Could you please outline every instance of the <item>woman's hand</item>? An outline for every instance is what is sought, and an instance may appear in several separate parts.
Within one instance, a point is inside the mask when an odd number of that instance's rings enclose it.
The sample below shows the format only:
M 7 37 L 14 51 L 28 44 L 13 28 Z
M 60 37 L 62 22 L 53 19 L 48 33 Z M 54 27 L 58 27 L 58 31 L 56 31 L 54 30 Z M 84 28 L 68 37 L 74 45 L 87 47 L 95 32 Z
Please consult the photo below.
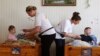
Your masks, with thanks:
M 75 35 L 75 38 L 79 38 L 80 40 L 81 36 L 79 35 Z
M 31 36 L 30 32 L 25 32 L 24 34 L 26 38 L 30 38 Z
M 28 32 L 28 29 L 22 29 L 23 32 Z

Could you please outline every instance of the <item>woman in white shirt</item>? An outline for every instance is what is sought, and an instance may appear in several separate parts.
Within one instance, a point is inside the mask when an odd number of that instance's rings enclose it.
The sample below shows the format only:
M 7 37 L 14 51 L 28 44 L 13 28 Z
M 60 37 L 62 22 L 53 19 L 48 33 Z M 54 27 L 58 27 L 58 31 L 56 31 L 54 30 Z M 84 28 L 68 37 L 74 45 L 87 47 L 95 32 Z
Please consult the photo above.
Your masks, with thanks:
M 50 56 L 50 52 L 48 51 L 50 51 L 50 47 L 54 39 L 55 39 L 56 33 L 54 29 L 49 21 L 44 14 L 37 13 L 37 11 L 35 10 L 37 10 L 35 6 L 28 6 L 27 8 L 26 6 L 26 11 L 29 16 L 31 17 L 35 17 L 35 27 L 31 29 L 23 29 L 23 32 L 25 32 L 25 36 L 28 37 L 33 36 L 38 33 L 41 33 L 39 35 L 41 39 L 41 46 L 42 50 L 41 53 L 42 51 L 42 56 Z M 34 26 L 34 25 L 33 24 L 33 26 Z
M 55 40 L 56 44 L 56 56 L 64 56 L 64 49 L 65 43 L 65 39 L 69 37 L 78 38 L 76 37 L 80 38 L 80 36 L 75 34 L 72 34 L 73 25 L 75 25 L 79 24 L 80 20 L 81 22 L 81 17 L 80 17 L 78 12 L 74 12 L 72 17 L 69 21 L 69 19 L 66 19 L 60 22 L 56 27 L 57 35 Z

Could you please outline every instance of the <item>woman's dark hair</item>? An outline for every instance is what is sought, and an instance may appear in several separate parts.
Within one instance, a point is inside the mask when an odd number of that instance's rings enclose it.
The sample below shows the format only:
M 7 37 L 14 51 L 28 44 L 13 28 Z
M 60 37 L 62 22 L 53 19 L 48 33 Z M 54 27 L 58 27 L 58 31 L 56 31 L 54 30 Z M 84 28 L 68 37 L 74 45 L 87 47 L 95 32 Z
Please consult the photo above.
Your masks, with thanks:
M 77 12 L 74 12 L 72 17 L 71 20 L 75 20 L 76 21 L 81 20 L 81 17 L 78 15 L 81 13 Z
M 87 30 L 92 28 L 91 27 L 87 27 L 83 30 Z
M 27 6 L 26 8 L 26 12 L 29 12 L 33 10 L 37 10 L 38 9 L 34 6 Z
M 12 25 L 10 25 L 8 29 L 8 31 L 10 31 L 14 29 L 16 27 Z

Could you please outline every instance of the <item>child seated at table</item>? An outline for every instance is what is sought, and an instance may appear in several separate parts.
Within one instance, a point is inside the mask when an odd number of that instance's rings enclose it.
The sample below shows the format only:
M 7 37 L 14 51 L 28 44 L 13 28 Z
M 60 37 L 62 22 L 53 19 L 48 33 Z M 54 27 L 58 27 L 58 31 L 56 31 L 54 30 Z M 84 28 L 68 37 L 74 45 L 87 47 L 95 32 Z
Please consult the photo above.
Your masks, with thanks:
M 90 27 L 86 27 L 84 30 L 84 34 L 82 34 L 81 33 L 80 38 L 73 39 L 75 40 L 71 42 L 70 45 L 77 46 L 86 46 L 90 47 L 92 45 L 93 46 L 97 46 L 97 38 L 93 35 L 91 34 L 92 32 Z M 79 40 L 78 41 L 78 39 L 79 39 Z
M 11 25 L 10 25 L 8 29 L 9 33 L 7 39 L 8 37 L 8 41 L 17 41 L 17 39 L 15 35 L 16 31 L 15 26 Z
M 81 36 L 81 40 L 84 41 L 85 41 L 93 45 L 97 45 L 97 38 L 93 35 L 91 34 L 92 32 L 90 27 L 86 27 L 84 30 L 84 34 L 79 35 Z

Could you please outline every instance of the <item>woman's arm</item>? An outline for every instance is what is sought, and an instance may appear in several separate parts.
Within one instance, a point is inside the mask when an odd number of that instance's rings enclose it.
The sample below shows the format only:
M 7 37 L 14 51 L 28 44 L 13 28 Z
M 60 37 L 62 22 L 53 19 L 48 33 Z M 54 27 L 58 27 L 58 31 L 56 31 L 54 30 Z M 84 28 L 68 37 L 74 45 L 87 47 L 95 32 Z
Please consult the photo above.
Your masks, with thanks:
M 81 37 L 82 36 L 70 33 L 64 33 L 64 36 L 67 37 L 78 38 L 80 39 Z
M 34 36 L 35 34 L 40 32 L 40 26 L 36 26 L 33 30 L 32 28 L 32 31 L 25 34 L 26 37 Z
M 34 28 L 30 29 L 22 29 L 23 32 L 31 32 Z

